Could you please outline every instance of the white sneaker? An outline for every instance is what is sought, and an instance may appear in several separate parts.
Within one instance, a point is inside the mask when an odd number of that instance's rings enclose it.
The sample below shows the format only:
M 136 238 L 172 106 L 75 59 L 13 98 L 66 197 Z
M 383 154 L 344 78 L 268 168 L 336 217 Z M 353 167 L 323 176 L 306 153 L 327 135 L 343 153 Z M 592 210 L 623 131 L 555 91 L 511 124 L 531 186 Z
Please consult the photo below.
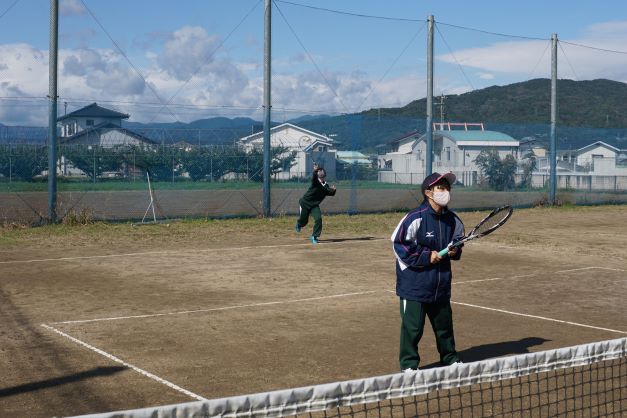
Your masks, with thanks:
M 417 371 L 418 369 L 407 368 L 400 371 L 403 373 L 408 373 Z
M 455 362 L 449 365 L 449 366 L 458 365 L 464 364 L 463 363 L 462 361 L 458 361 L 456 362 Z

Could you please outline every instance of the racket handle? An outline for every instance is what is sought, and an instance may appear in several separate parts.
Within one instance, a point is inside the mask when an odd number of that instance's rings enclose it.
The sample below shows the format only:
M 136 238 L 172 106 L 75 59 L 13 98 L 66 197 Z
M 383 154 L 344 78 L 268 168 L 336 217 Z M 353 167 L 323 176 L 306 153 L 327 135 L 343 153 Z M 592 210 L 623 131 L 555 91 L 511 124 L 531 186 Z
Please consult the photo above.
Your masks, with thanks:
M 438 252 L 438 255 L 441 257 L 445 256 L 449 251 L 449 247 L 446 247 L 446 248 Z

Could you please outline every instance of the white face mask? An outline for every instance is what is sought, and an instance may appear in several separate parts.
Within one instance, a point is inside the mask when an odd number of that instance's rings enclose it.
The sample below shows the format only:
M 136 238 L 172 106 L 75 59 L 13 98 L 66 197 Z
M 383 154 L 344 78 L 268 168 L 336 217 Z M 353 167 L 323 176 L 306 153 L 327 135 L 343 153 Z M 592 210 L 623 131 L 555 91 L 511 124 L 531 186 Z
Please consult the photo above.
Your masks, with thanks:
M 432 200 L 433 198 L 434 202 L 443 207 L 447 206 L 450 200 L 450 192 L 446 190 L 444 191 L 433 191 L 433 195 Z

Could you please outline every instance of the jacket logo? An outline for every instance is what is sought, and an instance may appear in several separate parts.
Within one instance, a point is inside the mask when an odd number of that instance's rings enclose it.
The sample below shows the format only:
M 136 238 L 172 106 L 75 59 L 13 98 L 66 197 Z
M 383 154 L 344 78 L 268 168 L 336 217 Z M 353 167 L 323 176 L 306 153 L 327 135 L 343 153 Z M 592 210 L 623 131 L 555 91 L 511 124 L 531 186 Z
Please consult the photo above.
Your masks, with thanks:
M 429 238 L 433 238 L 434 236 L 434 231 L 427 231 L 426 234 L 426 236 L 424 237 Z

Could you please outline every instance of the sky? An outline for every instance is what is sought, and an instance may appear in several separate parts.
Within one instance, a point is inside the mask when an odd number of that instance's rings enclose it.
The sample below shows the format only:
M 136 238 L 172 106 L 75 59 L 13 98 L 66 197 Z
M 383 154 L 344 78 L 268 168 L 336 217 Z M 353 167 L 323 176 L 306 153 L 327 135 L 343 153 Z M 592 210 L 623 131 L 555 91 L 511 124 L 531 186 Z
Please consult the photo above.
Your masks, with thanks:
M 434 15 L 434 91 L 436 95 L 458 94 L 487 87 L 550 77 L 550 37 L 555 32 L 558 37 L 558 77 L 576 80 L 605 79 L 627 82 L 627 0 L 586 1 L 582 0 L 527 1 L 465 0 L 274 0 L 272 7 L 272 120 L 283 121 L 303 115 L 352 113 L 373 108 L 400 107 L 427 95 L 427 16 Z M 263 118 L 263 82 L 264 0 L 59 0 L 58 104 L 60 116 L 94 102 L 131 115 L 130 122 L 185 122 L 217 116 Z M 0 123 L 7 125 L 43 126 L 47 125 L 50 2 L 41 0 L 0 0 Z

